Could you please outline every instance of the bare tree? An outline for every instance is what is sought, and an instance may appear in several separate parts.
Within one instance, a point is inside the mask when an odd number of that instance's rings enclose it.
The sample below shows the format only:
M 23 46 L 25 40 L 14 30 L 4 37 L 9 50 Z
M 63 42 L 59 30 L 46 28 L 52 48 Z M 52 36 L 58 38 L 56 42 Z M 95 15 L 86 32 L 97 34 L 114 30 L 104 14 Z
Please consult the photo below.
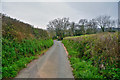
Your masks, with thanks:
M 63 37 L 65 36 L 65 31 L 66 31 L 69 24 L 69 18 L 61 18 L 63 19 L 58 18 L 56 19 L 55 19 L 49 22 L 49 24 L 47 26 L 48 31 L 54 31 L 56 35 L 56 36 Z
M 112 31 L 112 30 L 116 25 L 116 21 L 111 19 L 111 17 L 109 16 L 103 15 L 105 16 L 100 16 L 94 19 L 89 20 L 89 21 L 86 19 L 80 19 L 78 23 L 73 22 L 69 22 L 69 18 L 58 18 L 51 21 L 49 23 L 47 26 L 47 30 L 54 36 L 60 36 L 58 37 L 62 38 L 66 36 L 73 36 L 77 35 L 77 36 L 82 34 L 82 35 L 87 33 L 88 34 L 95 33 L 99 30 L 98 28 L 100 27 L 103 33 L 106 29 L 107 32 L 107 30 Z
M 115 28 L 116 24 L 115 20 L 109 20 L 107 24 L 106 25 L 108 29 L 108 31 L 110 31 L 111 32 L 113 27 L 114 28 Z
M 70 34 L 71 36 L 75 35 L 75 29 L 76 25 L 75 22 L 71 22 L 70 25 Z
M 99 26 L 104 33 L 105 29 L 105 28 L 109 27 L 107 25 L 109 24 L 110 20 L 110 16 L 100 16 L 96 18 L 98 26 Z
M 79 26 L 82 33 L 83 34 L 87 33 L 86 32 L 86 28 L 85 28 L 87 24 L 88 20 L 86 19 L 80 19 L 79 24 L 81 26 Z
M 54 26 L 49 25 L 46 26 L 48 26 L 47 29 L 50 35 L 48 36 L 55 37 L 56 35 L 55 31 L 53 27 Z
M 90 20 L 87 24 L 87 33 L 96 33 L 97 31 L 97 23 L 95 19 Z

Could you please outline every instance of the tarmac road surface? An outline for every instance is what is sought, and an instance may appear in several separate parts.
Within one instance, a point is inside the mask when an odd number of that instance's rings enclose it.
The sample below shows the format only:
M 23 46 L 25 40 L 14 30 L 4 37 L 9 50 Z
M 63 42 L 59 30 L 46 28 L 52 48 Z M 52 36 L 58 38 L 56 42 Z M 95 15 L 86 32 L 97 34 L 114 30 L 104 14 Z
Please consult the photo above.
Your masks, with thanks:
M 19 72 L 19 74 L 15 77 L 18 78 L 74 78 L 72 73 L 72 69 L 68 60 L 66 52 L 64 48 L 64 47 L 60 41 L 54 41 L 54 45 L 42 56 L 39 57 L 39 59 L 33 61 L 29 64 L 28 64 L 27 68 L 25 68 Z

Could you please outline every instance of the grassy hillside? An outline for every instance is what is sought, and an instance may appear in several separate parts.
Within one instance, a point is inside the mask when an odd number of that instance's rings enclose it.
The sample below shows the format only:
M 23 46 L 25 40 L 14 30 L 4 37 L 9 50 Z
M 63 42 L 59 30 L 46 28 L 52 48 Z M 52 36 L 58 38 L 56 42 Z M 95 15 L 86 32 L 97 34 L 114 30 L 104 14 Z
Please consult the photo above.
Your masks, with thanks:
M 52 46 L 53 42 L 53 40 L 49 38 L 47 31 L 40 29 L 35 28 L 32 26 L 28 24 L 22 22 L 15 19 L 13 19 L 7 16 L 3 15 L 2 18 L 2 67 L 3 65 L 2 72 L 2 77 L 5 78 L 11 78 L 15 77 L 20 70 L 25 67 L 26 67 L 27 64 L 34 59 L 35 59 L 39 56 L 36 55 L 40 55 L 40 54 L 51 46 Z
M 20 22 L 19 20 L 13 19 L 7 16 L 3 15 L 2 18 L 2 36 L 5 38 L 13 40 L 14 39 L 22 40 L 23 39 L 35 38 L 40 39 L 38 38 L 43 39 L 48 39 L 49 38 L 48 35 L 47 31 L 41 29 L 35 28 L 32 26 L 26 23 Z
M 86 35 L 74 37 L 67 37 L 62 41 L 67 49 L 69 54 L 69 58 L 72 66 L 73 67 L 73 71 L 75 78 L 84 78 L 82 79 L 89 78 L 100 78 L 113 79 L 117 78 L 118 80 L 120 77 L 120 68 L 119 70 L 120 62 L 120 55 L 118 49 L 119 51 L 120 47 L 118 45 L 118 32 L 114 33 L 109 33 L 105 32 L 107 33 L 102 33 L 96 34 Z

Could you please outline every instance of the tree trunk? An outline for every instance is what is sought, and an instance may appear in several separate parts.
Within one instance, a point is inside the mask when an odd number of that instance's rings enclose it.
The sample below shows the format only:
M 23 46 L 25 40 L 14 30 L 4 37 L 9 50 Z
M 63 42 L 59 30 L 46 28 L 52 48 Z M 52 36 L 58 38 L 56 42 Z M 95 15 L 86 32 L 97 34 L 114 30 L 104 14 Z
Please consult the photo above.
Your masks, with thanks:
M 105 31 L 104 27 L 101 27 L 102 31 L 104 32 Z

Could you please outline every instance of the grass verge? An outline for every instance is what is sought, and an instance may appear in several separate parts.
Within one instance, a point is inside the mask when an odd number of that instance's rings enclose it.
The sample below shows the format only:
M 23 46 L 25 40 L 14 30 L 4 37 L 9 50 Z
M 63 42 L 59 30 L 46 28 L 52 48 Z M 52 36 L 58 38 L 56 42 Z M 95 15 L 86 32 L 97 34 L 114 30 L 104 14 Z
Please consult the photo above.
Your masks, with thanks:
M 118 38 L 118 32 L 114 33 L 104 33 L 88 35 L 83 35 L 79 37 L 68 37 L 66 38 L 62 41 L 65 46 L 66 47 L 69 54 L 69 59 L 73 68 L 73 73 L 76 79 L 77 78 L 81 78 L 86 79 L 91 78 L 91 79 L 95 78 L 100 79 L 119 79 L 120 77 L 120 68 L 119 70 L 120 62 L 120 58 L 119 60 L 120 55 L 118 50 L 119 48 L 118 43 L 119 45 Z
M 53 45 L 53 40 L 50 39 L 46 40 L 36 40 L 38 39 L 30 40 L 23 40 L 22 42 L 14 41 L 10 41 L 6 39 L 4 39 L 3 42 L 2 58 L 2 67 L 3 65 L 2 72 L 2 78 L 12 78 L 16 76 L 17 74 L 21 69 L 26 67 L 28 63 L 37 58 L 38 58 L 39 55 L 43 55 L 41 54 L 44 53 L 47 49 Z

